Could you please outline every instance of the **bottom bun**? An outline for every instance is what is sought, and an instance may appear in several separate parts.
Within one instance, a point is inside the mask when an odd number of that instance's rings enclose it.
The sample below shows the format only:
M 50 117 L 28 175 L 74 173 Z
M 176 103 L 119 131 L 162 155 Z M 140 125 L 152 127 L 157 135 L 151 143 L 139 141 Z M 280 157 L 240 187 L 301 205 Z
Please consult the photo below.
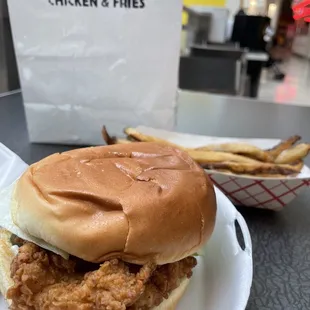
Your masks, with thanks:
M 5 230 L 0 228 L 0 291 L 5 298 L 8 290 L 14 283 L 10 276 L 10 267 L 13 260 L 15 256 L 10 239 L 11 233 Z M 184 294 L 188 285 L 190 280 L 186 278 L 181 282 L 180 286 L 173 291 L 170 295 L 168 299 L 163 301 L 158 307 L 154 308 L 154 310 L 175 310 L 178 303 Z M 10 304 L 9 300 L 6 301 Z
M 163 301 L 158 307 L 154 308 L 154 310 L 175 310 L 180 300 L 183 296 L 186 290 L 190 280 L 186 278 L 186 279 L 183 280 L 179 287 L 174 290 L 170 295 L 168 299 Z
M 11 234 L 11 233 L 3 229 L 0 229 L 0 290 L 3 296 L 6 297 L 6 294 L 9 288 L 14 285 L 13 281 L 10 276 L 10 267 L 13 259 L 15 255 L 13 250 L 12 249 L 12 245 L 10 240 Z

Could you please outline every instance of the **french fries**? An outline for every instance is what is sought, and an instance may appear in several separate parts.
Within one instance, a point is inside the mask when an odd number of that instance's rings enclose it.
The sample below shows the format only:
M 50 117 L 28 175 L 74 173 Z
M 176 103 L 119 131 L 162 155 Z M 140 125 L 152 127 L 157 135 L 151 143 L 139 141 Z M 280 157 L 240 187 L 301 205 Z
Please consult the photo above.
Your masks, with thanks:
M 226 143 L 224 144 L 215 144 L 209 145 L 202 147 L 196 149 L 199 151 L 208 151 L 225 152 L 240 155 L 247 156 L 254 159 L 265 162 L 272 162 L 273 157 L 267 152 L 269 151 L 265 151 L 257 147 L 244 143 Z
M 165 140 L 151 136 L 143 134 L 139 132 L 135 129 L 131 128 L 126 128 L 124 131 L 126 135 L 130 138 L 132 138 L 138 142 L 155 142 L 171 146 L 177 148 L 185 150 L 185 148 Z
M 283 177 L 296 175 L 301 172 L 304 165 L 303 160 L 310 152 L 310 144 L 304 143 L 294 145 L 302 138 L 299 136 L 293 136 L 281 142 L 273 148 L 268 150 L 264 150 L 252 145 L 245 143 L 236 143 L 212 144 L 197 148 L 186 148 L 163 139 L 144 134 L 133 128 L 126 128 L 124 131 L 128 139 L 118 139 L 109 135 L 105 127 L 103 127 L 102 134 L 104 141 L 108 144 L 133 143 L 136 142 L 153 142 L 160 143 L 180 149 L 187 152 L 191 157 L 205 169 L 214 170 L 232 174 L 271 177 Z
M 267 163 L 252 164 L 246 163 L 221 162 L 223 163 L 206 164 L 202 164 L 203 168 L 211 170 L 227 170 L 232 172 L 236 174 L 261 175 L 280 175 L 285 176 L 297 174 L 301 171 L 303 165 L 302 161 L 294 165 L 282 165 Z
M 308 155 L 310 151 L 310 144 L 302 143 L 303 144 L 296 145 L 296 146 L 286 150 L 279 154 L 277 158 L 275 159 L 275 163 L 280 164 L 285 164 L 299 161 Z
M 105 141 L 107 145 L 120 144 L 124 144 L 131 143 L 131 141 L 124 139 L 119 139 L 115 137 L 112 137 L 109 135 L 105 126 L 104 125 L 101 132 L 102 134 L 103 140 Z
M 301 139 L 301 137 L 297 135 L 295 135 L 281 142 L 273 148 L 269 150 L 268 151 L 269 155 L 272 156 L 273 159 L 277 158 L 282 152 L 290 148 Z
M 260 162 L 258 161 L 244 156 L 232 154 L 224 152 L 207 151 L 187 150 L 187 151 L 192 158 L 196 161 L 202 164 L 207 163 L 229 162 L 246 163 L 259 164 Z

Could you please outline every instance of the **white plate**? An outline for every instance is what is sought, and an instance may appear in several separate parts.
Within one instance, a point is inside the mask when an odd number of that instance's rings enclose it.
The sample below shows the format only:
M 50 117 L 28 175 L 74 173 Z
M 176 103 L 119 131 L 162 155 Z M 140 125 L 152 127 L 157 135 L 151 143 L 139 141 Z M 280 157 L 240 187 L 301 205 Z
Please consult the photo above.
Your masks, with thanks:
M 226 196 L 222 192 L 216 188 L 216 192 L 218 209 L 215 230 L 210 240 L 205 247 L 203 256 L 199 258 L 199 263 L 195 270 L 192 280 L 187 292 L 177 310 L 186 310 L 190 309 L 201 310 L 244 310 L 249 297 L 253 274 L 252 259 L 252 248 L 250 235 L 245 221 L 241 215 Z M 235 220 L 239 223 L 242 231 L 246 250 L 242 251 L 237 239 L 235 227 Z
M 195 270 L 191 283 L 177 310 L 186 310 L 190 309 L 199 310 L 244 310 L 248 301 L 252 279 L 252 248 L 250 235 L 245 221 L 225 195 L 217 189 L 216 190 L 218 209 L 215 230 L 211 239 L 205 247 L 203 256 L 198 259 L 199 263 Z M 0 143 L 0 189 L 9 185 L 24 171 L 27 166 L 22 160 Z M 238 221 L 243 233 L 245 244 L 244 252 L 240 247 L 236 236 L 235 225 L 235 221 Z M 7 305 L 0 296 L 0 310 L 8 310 Z

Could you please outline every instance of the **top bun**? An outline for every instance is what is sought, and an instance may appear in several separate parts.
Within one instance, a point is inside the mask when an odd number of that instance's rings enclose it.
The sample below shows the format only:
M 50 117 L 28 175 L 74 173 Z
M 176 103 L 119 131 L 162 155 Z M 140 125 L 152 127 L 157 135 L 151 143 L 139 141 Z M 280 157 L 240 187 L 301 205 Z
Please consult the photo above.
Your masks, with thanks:
M 13 199 L 12 210 L 13 221 L 25 232 L 86 261 L 98 263 L 114 258 L 119 258 L 130 263 L 141 264 L 152 261 L 160 265 L 177 261 L 196 252 L 210 236 L 214 228 L 216 209 L 214 189 L 204 171 L 186 153 L 168 146 L 152 143 L 131 143 L 133 144 L 106 146 L 80 149 L 52 155 L 30 166 L 17 183 Z

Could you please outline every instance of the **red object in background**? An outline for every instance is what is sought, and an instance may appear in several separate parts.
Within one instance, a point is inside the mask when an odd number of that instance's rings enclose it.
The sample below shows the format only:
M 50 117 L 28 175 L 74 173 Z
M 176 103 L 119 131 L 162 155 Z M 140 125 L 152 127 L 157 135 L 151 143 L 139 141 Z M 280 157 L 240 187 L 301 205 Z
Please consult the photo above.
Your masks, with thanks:
M 296 20 L 304 19 L 306 22 L 310 22 L 310 0 L 305 0 L 298 3 L 293 4 L 292 6 L 293 14 L 293 18 Z
M 297 94 L 297 90 L 296 86 L 292 85 L 289 83 L 283 83 L 285 84 L 281 84 L 276 88 L 275 101 L 275 102 L 280 103 L 294 102 L 296 100 Z M 291 76 L 287 76 L 285 80 L 289 80 Z

